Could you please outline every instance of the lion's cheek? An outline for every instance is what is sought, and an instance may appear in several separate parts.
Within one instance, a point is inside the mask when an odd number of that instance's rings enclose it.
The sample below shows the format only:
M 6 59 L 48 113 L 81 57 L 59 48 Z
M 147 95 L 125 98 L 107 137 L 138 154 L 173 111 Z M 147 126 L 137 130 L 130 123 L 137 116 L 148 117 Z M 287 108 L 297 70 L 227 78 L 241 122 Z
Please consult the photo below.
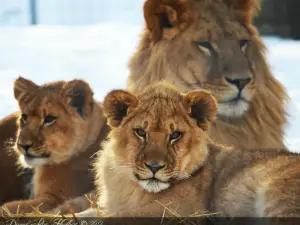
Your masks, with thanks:
M 71 138 L 68 138 L 68 135 L 66 135 L 61 132 L 57 132 L 57 133 L 47 136 L 49 137 L 46 136 L 44 144 L 46 148 L 46 152 L 50 153 L 50 156 L 49 163 L 59 164 L 67 160 L 71 157 L 74 152 L 75 148 L 69 145 L 74 142 Z
M 182 157 L 180 161 L 179 159 L 179 170 L 178 179 L 180 180 L 185 179 L 189 177 L 188 174 L 189 176 L 189 166 L 191 163 L 191 157 L 190 155 L 186 155 Z
M 64 144 L 63 138 L 61 134 L 58 133 L 54 135 L 45 136 L 45 144 L 47 148 L 47 150 L 51 152 L 54 151 L 58 151 Z M 66 139 L 65 142 L 67 141 Z
M 255 87 L 253 86 L 251 86 L 243 90 L 242 95 L 243 97 L 249 101 L 251 101 L 255 94 Z
M 138 150 L 142 148 L 140 148 L 140 144 L 137 142 L 123 142 L 121 143 L 116 143 L 113 148 L 115 152 L 115 154 L 118 159 L 121 162 L 125 163 L 130 164 L 133 162 L 135 162 L 140 160 L 143 158 L 141 153 L 142 152 Z

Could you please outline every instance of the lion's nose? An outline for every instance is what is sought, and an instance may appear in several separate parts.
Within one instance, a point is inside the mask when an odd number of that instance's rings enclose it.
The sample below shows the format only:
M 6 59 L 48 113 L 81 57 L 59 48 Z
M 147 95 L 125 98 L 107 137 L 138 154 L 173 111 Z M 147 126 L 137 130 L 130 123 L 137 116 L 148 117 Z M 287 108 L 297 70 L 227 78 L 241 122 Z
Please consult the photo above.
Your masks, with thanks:
M 153 173 L 154 174 L 161 169 L 165 167 L 165 165 L 161 165 L 157 163 L 147 163 L 145 162 L 146 167 L 150 169 Z
M 23 150 L 27 153 L 32 146 L 32 144 L 19 144 L 19 146 L 23 149 L 25 149 Z
M 227 77 L 225 78 L 227 82 L 236 86 L 240 91 L 244 89 L 245 85 L 246 86 L 249 82 L 250 84 L 251 78 L 231 78 Z

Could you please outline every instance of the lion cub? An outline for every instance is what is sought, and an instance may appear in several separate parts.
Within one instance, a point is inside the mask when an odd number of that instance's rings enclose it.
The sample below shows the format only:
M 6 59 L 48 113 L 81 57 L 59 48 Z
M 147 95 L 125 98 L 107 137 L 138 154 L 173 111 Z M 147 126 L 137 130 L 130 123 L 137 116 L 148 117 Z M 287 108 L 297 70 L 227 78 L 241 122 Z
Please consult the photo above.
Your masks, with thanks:
M 126 217 L 153 216 L 157 217 L 166 216 L 189 216 L 206 212 L 221 213 L 217 216 L 300 216 L 300 209 L 299 205 L 300 197 L 300 156 L 283 150 L 235 150 L 215 143 L 208 137 L 206 131 L 210 128 L 209 124 L 215 119 L 217 108 L 216 100 L 208 92 L 199 90 L 193 91 L 186 94 L 181 94 L 171 86 L 164 83 L 160 83 L 150 87 L 140 94 L 136 96 L 124 90 L 116 90 L 109 93 L 104 100 L 104 110 L 112 130 L 109 136 L 109 140 L 104 146 L 104 150 L 100 152 L 95 165 L 96 175 L 96 184 L 99 196 L 98 202 L 102 213 L 106 212 L 109 216 Z M 84 216 L 104 215 L 91 209 L 77 215 Z
M 19 104 L 20 112 L 18 123 L 18 131 L 16 141 L 16 150 L 23 165 L 33 167 L 34 171 L 32 197 L 32 199 L 9 202 L 0 207 L 0 216 L 7 213 L 30 213 L 36 210 L 43 212 L 51 210 L 61 204 L 66 200 L 82 195 L 94 189 L 92 172 L 90 171 L 92 158 L 94 154 L 99 148 L 101 141 L 106 138 L 108 130 L 101 106 L 94 100 L 92 91 L 89 85 L 85 82 L 81 80 L 74 80 L 69 82 L 61 81 L 50 83 L 40 86 L 27 79 L 20 77 L 14 82 L 14 95 Z
M 209 123 L 215 119 L 217 107 L 215 100 L 207 91 L 193 91 L 183 96 L 176 90 L 166 84 L 158 84 L 148 88 L 145 92 L 137 96 L 122 90 L 111 91 L 106 97 L 103 106 L 108 122 L 112 129 L 109 135 L 109 140 L 104 146 L 104 151 L 100 153 L 95 165 L 96 175 L 96 184 L 100 196 L 99 203 L 104 212 L 112 216 L 161 216 L 164 211 L 164 206 L 175 211 L 181 215 L 190 215 L 196 212 L 204 212 L 208 203 L 208 193 L 210 189 L 212 169 L 210 158 L 219 150 L 214 146 L 210 146 L 210 141 L 206 133 Z M 86 214 L 82 213 L 78 216 L 93 216 L 90 209 Z

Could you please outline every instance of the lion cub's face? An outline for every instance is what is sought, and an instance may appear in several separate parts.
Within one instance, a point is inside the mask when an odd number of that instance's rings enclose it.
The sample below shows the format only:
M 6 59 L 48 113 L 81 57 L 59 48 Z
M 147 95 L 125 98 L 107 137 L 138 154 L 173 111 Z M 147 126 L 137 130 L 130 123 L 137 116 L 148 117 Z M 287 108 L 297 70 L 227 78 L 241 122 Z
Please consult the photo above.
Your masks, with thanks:
M 80 151 L 82 146 L 86 139 L 88 131 L 88 124 L 85 119 L 90 115 L 92 108 L 93 101 L 92 96 L 92 92 L 89 86 L 82 81 L 76 80 L 67 83 L 62 81 L 39 86 L 30 81 L 23 78 L 19 78 L 15 81 L 14 88 L 15 97 L 18 102 L 20 110 L 20 115 L 18 123 L 19 127 L 17 135 L 16 148 L 22 161 L 31 166 L 37 166 L 45 164 L 55 164 L 63 162 L 67 160 L 72 156 Z
M 195 170 L 201 166 L 207 155 L 206 132 L 209 123 L 214 119 L 216 111 L 216 104 L 214 98 L 208 93 L 204 91 L 197 91 L 191 92 L 186 95 L 182 95 L 168 85 L 163 84 L 159 84 L 148 89 L 137 97 L 125 91 L 114 91 L 108 94 L 104 102 L 104 110 L 108 117 L 109 125 L 113 127 L 111 138 L 116 161 L 120 166 L 124 166 L 124 173 L 146 190 L 150 192 L 159 192 L 169 187 L 172 182 L 179 180 L 188 178 Z

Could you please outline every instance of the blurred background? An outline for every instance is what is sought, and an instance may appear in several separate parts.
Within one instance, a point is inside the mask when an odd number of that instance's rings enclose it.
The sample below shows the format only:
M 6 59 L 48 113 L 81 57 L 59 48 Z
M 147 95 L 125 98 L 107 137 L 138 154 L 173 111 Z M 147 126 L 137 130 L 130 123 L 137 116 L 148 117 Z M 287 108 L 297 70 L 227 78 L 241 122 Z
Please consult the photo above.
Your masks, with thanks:
M 262 6 L 261 11 L 257 18 L 256 18 L 255 22 L 257 26 L 263 35 L 276 35 L 287 38 L 300 39 L 300 0 L 262 0 Z
M 142 20 L 141 7 L 144 0 L 135 0 L 129 4 L 127 0 L 112 0 L 108 1 L 98 0 L 12 0 L 6 1 L 2 0 L 0 4 L 0 26 L 9 26 L 34 25 L 38 24 L 45 25 L 88 25 L 111 20 L 119 20 L 134 23 Z M 260 14 L 255 18 L 255 23 L 263 35 L 277 35 L 286 38 L 300 39 L 300 0 L 262 0 L 262 6 Z
M 12 26 L 10 25 L 18 26 L 34 24 L 47 25 L 90 25 L 112 20 L 125 21 L 128 23 L 134 23 L 142 19 L 141 8 L 143 4 L 144 0 L 134 0 L 129 2 L 128 0 L 110 0 L 106 1 L 102 0 L 0 0 L 0 25 L 5 26 Z
M 0 118 L 5 116 L 17 110 L 17 104 L 13 97 L 13 82 L 20 75 L 32 80 L 38 84 L 62 79 L 69 80 L 77 78 L 85 80 L 90 83 L 95 93 L 95 97 L 101 101 L 107 92 L 115 88 L 125 88 L 128 72 L 127 64 L 137 45 L 144 24 L 142 10 L 144 0 L 0 0 Z M 268 49 L 266 57 L 274 75 L 284 86 L 291 98 L 287 106 L 290 116 L 289 123 L 286 128 L 286 142 L 292 151 L 300 151 L 300 139 L 299 135 L 300 119 L 300 14 L 300 0 L 262 0 L 262 8 L 255 22 Z

